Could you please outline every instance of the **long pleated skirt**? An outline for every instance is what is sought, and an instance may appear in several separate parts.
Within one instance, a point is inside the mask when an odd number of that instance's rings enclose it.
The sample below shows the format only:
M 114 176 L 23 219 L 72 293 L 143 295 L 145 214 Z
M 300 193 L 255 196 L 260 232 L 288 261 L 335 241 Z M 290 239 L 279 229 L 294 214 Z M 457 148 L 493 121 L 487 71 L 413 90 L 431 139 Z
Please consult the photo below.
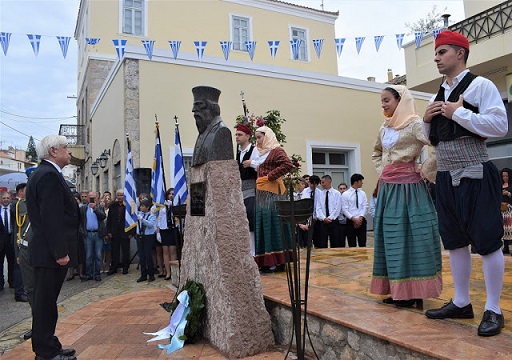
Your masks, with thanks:
M 255 259 L 259 267 L 270 267 L 285 264 L 286 260 L 285 251 L 287 251 L 287 255 L 291 257 L 291 238 L 289 225 L 284 227 L 284 233 L 283 235 L 275 201 L 280 200 L 286 200 L 286 196 L 273 193 L 261 190 L 256 190 L 256 208 L 255 231 Z
M 423 181 L 411 184 L 392 184 L 381 182 L 376 208 L 374 222 L 374 259 L 373 274 L 370 287 L 370 293 L 385 295 L 391 294 L 393 300 L 425 299 L 439 296 L 442 290 L 442 269 L 441 246 L 436 211 L 431 198 Z

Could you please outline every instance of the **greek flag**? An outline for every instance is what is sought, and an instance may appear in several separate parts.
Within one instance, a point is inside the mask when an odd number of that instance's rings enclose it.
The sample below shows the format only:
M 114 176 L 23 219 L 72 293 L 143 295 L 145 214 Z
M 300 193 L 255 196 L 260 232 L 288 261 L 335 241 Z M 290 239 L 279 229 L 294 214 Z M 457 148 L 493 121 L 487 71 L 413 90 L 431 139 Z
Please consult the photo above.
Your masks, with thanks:
M 154 45 L 155 41 L 153 40 L 141 40 L 142 43 L 145 49 L 149 59 L 150 61 L 152 58 Z
M 205 41 L 194 41 L 195 46 L 199 61 L 203 61 L 202 60 L 207 42 Z
M 272 59 L 274 59 L 277 53 L 278 48 L 280 41 L 268 41 L 269 46 L 270 50 L 270 52 Z
M 401 33 L 403 34 L 396 34 L 396 39 L 398 48 L 401 49 L 402 47 L 403 39 L 405 35 L 405 34 Z
M 128 40 L 123 39 L 112 39 L 113 43 L 116 49 L 117 54 L 120 61 L 124 56 L 125 49 L 127 41 Z
M 290 40 L 291 48 L 294 61 L 295 60 L 297 60 L 299 56 L 299 51 L 302 41 L 301 39 L 293 39 L 295 40 Z
M 126 170 L 124 192 L 124 202 L 126 207 L 125 214 L 125 232 L 127 232 L 134 228 L 137 224 L 138 218 L 137 220 L 136 197 L 137 197 L 136 192 L 135 180 L 133 174 L 133 167 L 131 151 L 131 141 L 127 138 L 128 144 L 128 150 L 126 166 Z
M 434 39 L 436 39 L 439 33 L 443 31 L 443 29 L 436 29 L 432 31 L 433 35 L 434 35 Z
M 363 43 L 365 39 L 365 37 L 356 37 L 355 40 L 356 41 L 356 45 L 357 53 L 359 54 L 362 47 Z
M 185 203 L 188 196 L 188 191 L 187 187 L 185 170 L 183 160 L 181 149 L 179 131 L 177 127 L 175 130 L 175 144 L 174 167 L 174 177 L 173 181 L 174 187 L 174 205 L 176 206 Z
M 253 60 L 256 45 L 256 41 L 246 41 L 245 44 L 247 50 L 249 54 L 251 61 Z
M 9 46 L 11 35 L 11 33 L 1 32 L 0 35 L 0 42 L 5 56 L 7 53 L 7 51 Z
M 227 61 L 229 57 L 230 52 L 232 44 L 232 42 L 230 41 L 220 41 L 221 48 L 224 55 L 225 60 Z
M 41 35 L 27 34 L 27 36 L 30 42 L 34 52 L 34 53 L 37 58 L 38 55 L 40 44 Z
M 165 195 L 164 180 L 164 174 L 162 154 L 161 148 L 159 128 L 157 123 L 155 132 L 156 134 L 155 151 L 153 165 L 152 169 L 151 194 L 152 201 L 156 208 L 155 213 L 160 210 L 164 205 Z
M 174 59 L 176 60 L 178 55 L 181 43 L 181 41 L 168 41 L 172 51 Z
M 345 40 L 345 38 L 335 38 L 336 50 L 339 58 L 342 52 L 343 47 Z
M 93 46 L 97 44 L 100 40 L 100 38 L 88 38 L 86 37 L 85 39 L 87 44 L 89 45 L 93 45 Z
M 70 40 L 70 37 L 61 36 L 57 36 L 57 39 L 59 43 L 62 53 L 64 58 L 66 58 Z
M 383 40 L 384 36 L 385 35 L 381 35 L 379 36 L 374 36 L 374 38 L 376 50 L 378 53 L 381 44 Z
M 416 48 L 419 48 L 421 46 L 421 42 L 423 38 L 424 34 L 424 32 L 415 32 L 415 36 Z
M 323 45 L 324 39 L 315 39 L 317 40 L 312 40 L 313 42 L 314 47 L 318 58 L 320 58 L 321 54 L 322 47 Z

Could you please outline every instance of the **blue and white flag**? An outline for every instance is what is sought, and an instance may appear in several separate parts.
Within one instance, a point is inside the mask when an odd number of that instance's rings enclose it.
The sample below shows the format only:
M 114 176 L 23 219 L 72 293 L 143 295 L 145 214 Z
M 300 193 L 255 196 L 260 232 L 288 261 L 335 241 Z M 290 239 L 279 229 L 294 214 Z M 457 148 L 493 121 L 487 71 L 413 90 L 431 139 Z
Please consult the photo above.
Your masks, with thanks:
M 275 59 L 280 41 L 268 41 L 269 46 L 270 50 L 270 52 L 272 59 Z
M 125 49 L 127 41 L 126 39 L 115 39 L 113 40 L 112 40 L 116 50 L 119 60 L 122 60 L 124 56 Z
M 88 38 L 86 37 L 85 39 L 87 44 L 89 45 L 93 45 L 93 46 L 97 44 L 100 40 L 100 38 Z
M 160 209 L 164 207 L 165 196 L 164 173 L 162 153 L 161 146 L 159 129 L 159 125 L 157 123 L 155 132 L 156 136 L 155 145 L 155 151 L 153 165 L 152 169 L 151 192 L 150 194 L 152 199 L 153 204 L 156 208 L 155 212 L 159 211 Z
M 254 56 L 256 45 L 256 41 L 246 41 L 245 44 L 247 50 L 249 54 L 251 61 L 252 61 Z
M 357 37 L 355 38 L 357 53 L 359 54 L 362 47 L 363 43 L 365 39 L 365 37 Z
M 178 55 L 181 43 L 181 41 L 168 41 L 169 44 L 173 54 L 174 59 L 176 60 Z
M 335 38 L 336 50 L 339 58 L 342 52 L 343 46 L 346 39 L 344 38 Z
M 221 48 L 224 55 L 225 60 L 228 61 L 229 56 L 232 45 L 232 42 L 230 41 L 220 41 Z
M 126 169 L 124 191 L 124 202 L 126 207 L 125 214 L 125 233 L 137 226 L 138 218 L 137 219 L 136 198 L 137 198 L 135 181 L 133 173 L 133 165 L 131 151 L 131 141 L 127 138 L 128 146 L 128 152 L 127 156 Z
M 436 39 L 439 33 L 443 31 L 443 29 L 436 29 L 432 31 L 432 32 L 434 36 L 434 40 Z
M 72 38 L 63 36 L 57 36 L 57 39 L 59 43 L 62 53 L 64 58 L 66 58 L 70 40 Z
M 202 60 L 207 42 L 208 41 L 194 41 L 194 42 L 196 49 L 197 54 L 199 61 L 203 61 Z
M 153 40 L 141 40 L 142 43 L 145 49 L 149 59 L 150 61 L 152 58 L 154 45 L 155 41 Z
M 36 57 L 38 56 L 38 51 L 39 53 L 41 35 L 27 34 L 27 36 L 30 42 L 33 49 L 33 51 Z
M 374 36 L 374 38 L 376 50 L 378 53 L 381 44 L 383 40 L 384 36 L 385 35 L 381 35 L 379 36 Z
M 0 42 L 5 56 L 7 53 L 7 51 L 10 43 L 11 33 L 1 32 L 0 33 Z
M 184 204 L 188 196 L 188 192 L 186 178 L 185 170 L 182 156 L 180 139 L 178 127 L 175 130 L 175 143 L 174 166 L 174 176 L 173 180 L 174 188 L 174 206 Z
M 396 39 L 398 48 L 401 49 L 402 47 L 403 41 L 405 34 L 401 33 L 403 34 L 396 34 Z
M 300 39 L 293 39 L 295 40 L 290 40 L 291 49 L 293 57 L 294 60 L 298 60 L 299 54 L 299 50 L 302 43 L 302 40 Z
M 311 41 L 313 41 L 313 44 L 318 58 L 320 58 L 323 45 L 324 39 L 316 39 Z
M 424 32 L 415 32 L 415 36 L 416 48 L 419 48 L 421 46 L 421 42 L 423 38 L 424 34 Z

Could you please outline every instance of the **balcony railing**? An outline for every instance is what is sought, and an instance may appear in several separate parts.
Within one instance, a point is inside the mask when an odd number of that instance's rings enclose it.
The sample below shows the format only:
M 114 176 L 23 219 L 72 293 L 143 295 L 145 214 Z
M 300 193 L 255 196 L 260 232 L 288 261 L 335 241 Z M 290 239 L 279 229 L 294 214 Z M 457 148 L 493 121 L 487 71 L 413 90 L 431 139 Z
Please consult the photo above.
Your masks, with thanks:
M 461 33 L 467 37 L 470 43 L 477 43 L 482 40 L 488 39 L 495 35 L 502 33 L 512 28 L 512 1 L 510 0 L 502 3 L 455 24 L 448 26 L 450 30 Z
M 62 135 L 66 137 L 69 145 L 85 145 L 84 125 L 65 124 L 60 125 L 59 135 Z

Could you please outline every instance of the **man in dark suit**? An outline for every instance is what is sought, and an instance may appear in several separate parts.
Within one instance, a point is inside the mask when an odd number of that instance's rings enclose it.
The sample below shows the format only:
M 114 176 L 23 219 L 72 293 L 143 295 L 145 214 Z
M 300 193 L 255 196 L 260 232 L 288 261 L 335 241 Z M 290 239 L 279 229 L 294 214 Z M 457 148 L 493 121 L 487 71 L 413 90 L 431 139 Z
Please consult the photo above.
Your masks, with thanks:
M 62 175 L 61 169 L 70 163 L 71 153 L 67 147 L 67 141 L 64 136 L 48 135 L 41 140 L 37 146 L 37 154 L 41 161 L 36 170 L 32 173 L 27 186 L 27 209 L 33 232 L 33 238 L 29 245 L 29 260 L 34 269 L 34 301 L 32 309 L 32 348 L 36 355 L 36 360 L 76 360 L 74 349 L 63 349 L 59 340 L 55 335 L 55 330 L 58 317 L 57 306 L 57 299 L 67 272 L 67 267 L 77 265 L 78 251 L 79 211 L 77 203 L 73 196 Z
M 10 211 L 12 198 L 9 192 L 6 191 L 1 193 L 0 222 L 0 290 L 4 288 L 4 270 L 3 266 L 5 257 L 7 259 L 8 269 L 8 275 L 7 277 L 10 288 L 15 288 L 14 273 L 14 267 L 15 261 L 14 248 L 12 242 L 12 233 L 10 223 L 11 223 L 10 216 Z
M 108 275 L 116 274 L 120 263 L 122 262 L 123 274 L 127 274 L 130 263 L 130 238 L 134 235 L 131 233 L 125 233 L 125 217 L 126 207 L 123 200 L 124 198 L 124 189 L 120 189 L 116 191 L 116 201 L 110 205 L 107 220 L 107 231 L 108 235 L 111 239 L 112 245 L 112 259 L 110 268 Z M 121 257 L 120 256 L 122 250 L 122 261 L 120 261 Z

